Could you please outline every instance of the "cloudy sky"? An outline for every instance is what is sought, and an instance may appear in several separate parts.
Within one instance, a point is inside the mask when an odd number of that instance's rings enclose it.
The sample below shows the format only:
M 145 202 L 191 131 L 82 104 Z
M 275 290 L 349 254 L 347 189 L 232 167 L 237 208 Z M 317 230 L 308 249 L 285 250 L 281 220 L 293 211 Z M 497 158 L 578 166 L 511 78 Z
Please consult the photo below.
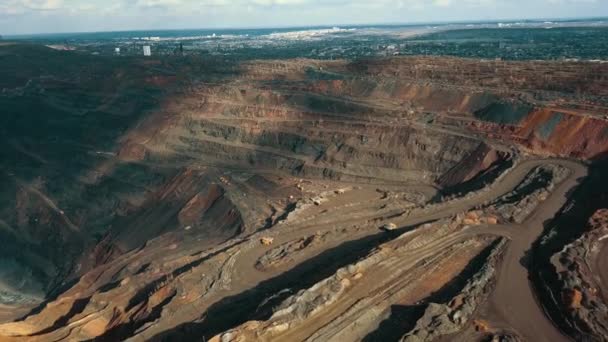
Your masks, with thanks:
M 265 27 L 383 23 L 403 23 L 472 20 L 608 16 L 608 0 L 0 0 L 0 35 L 61 32 L 108 31 L 122 30 L 147 29 L 242 27 Z

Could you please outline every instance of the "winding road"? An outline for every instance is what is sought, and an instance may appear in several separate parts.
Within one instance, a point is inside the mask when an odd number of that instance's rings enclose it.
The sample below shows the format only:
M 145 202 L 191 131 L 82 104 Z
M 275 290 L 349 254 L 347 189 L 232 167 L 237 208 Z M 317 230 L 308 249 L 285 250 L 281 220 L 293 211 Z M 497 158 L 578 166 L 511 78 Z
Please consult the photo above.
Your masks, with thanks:
M 193 305 L 192 309 L 183 312 L 205 312 L 209 305 L 225 297 L 242 293 L 293 269 L 295 265 L 305 265 L 325 251 L 378 235 L 378 226 L 391 221 L 401 227 L 412 227 L 423 223 L 456 215 L 508 193 L 518 186 L 531 170 L 544 164 L 558 164 L 573 171 L 567 179 L 556 187 L 549 198 L 540 204 L 535 212 L 521 225 L 513 224 L 475 227 L 450 238 L 450 243 L 456 243 L 475 236 L 484 235 L 505 236 L 511 240 L 500 268 L 496 288 L 487 304 L 488 320 L 495 326 L 514 330 L 527 339 L 533 341 L 563 341 L 567 339 L 549 320 L 538 303 L 528 279 L 528 272 L 522 262 L 527 252 L 543 232 L 543 222 L 553 217 L 566 202 L 566 195 L 587 173 L 587 168 L 583 164 L 567 160 L 555 159 L 535 159 L 520 162 L 486 191 L 481 191 L 470 196 L 416 211 L 400 217 L 401 210 L 383 211 L 371 208 L 370 201 L 358 201 L 356 193 L 343 195 L 333 203 L 332 215 L 328 216 L 321 214 L 328 209 L 322 207 L 314 207 L 306 212 L 307 216 L 293 220 L 270 230 L 252 235 L 242 243 L 232 268 L 233 276 L 231 289 L 214 294 L 201 301 L 185 305 Z M 308 247 L 290 256 L 289 262 L 263 272 L 256 270 L 255 263 L 268 249 L 259 247 L 259 238 L 269 234 L 275 239 L 272 246 L 278 246 L 314 235 L 319 232 L 321 226 L 325 232 L 332 232 L 326 240 L 317 245 Z M 153 327 L 147 331 L 143 332 L 142 336 L 153 337 L 158 331 Z M 437 250 L 433 244 L 427 248 Z M 314 329 L 304 329 L 312 334 Z M 298 336 L 307 336 L 305 331 Z
M 498 326 L 509 330 L 513 329 L 527 340 L 532 341 L 544 341 L 551 342 L 570 340 L 560 332 L 545 314 L 534 293 L 528 277 L 528 271 L 525 265 L 526 254 L 531 249 L 532 245 L 542 234 L 545 222 L 553 217 L 567 201 L 567 193 L 577 185 L 582 177 L 587 176 L 587 168 L 581 164 L 572 162 L 560 161 L 559 164 L 568 168 L 572 171 L 570 177 L 559 185 L 545 202 L 520 226 L 513 226 L 518 231 L 511 235 L 511 243 L 505 254 L 498 277 L 496 287 L 489 301 L 489 315 L 488 319 Z
M 462 198 L 405 211 L 406 203 L 385 197 L 372 186 L 361 187 L 338 195 L 319 205 L 309 205 L 300 212 L 295 212 L 283 223 L 238 239 L 225 242 L 208 251 L 184 256 L 172 249 L 164 249 L 163 267 L 190 270 L 175 273 L 175 281 L 180 281 L 188 291 L 181 295 L 179 303 L 165 305 L 164 315 L 170 315 L 170 322 L 159 320 L 144 327 L 129 340 L 140 341 L 156 339 L 184 322 L 195 322 L 190 331 L 193 337 L 210 336 L 236 327 L 249 319 L 271 295 L 289 288 L 286 295 L 312 288 L 321 281 L 336 274 L 337 270 L 353 264 L 385 246 L 392 251 L 349 288 L 347 296 L 329 305 L 309 320 L 290 328 L 289 334 L 297 341 L 317 335 L 324 341 L 343 333 L 347 336 L 363 336 L 378 328 L 378 324 L 393 305 L 412 305 L 429 295 L 418 298 L 411 291 L 425 274 L 433 274 L 433 265 L 449 262 L 461 251 L 452 246 L 474 241 L 483 236 L 502 236 L 510 240 L 500 266 L 495 290 L 480 311 L 493 327 L 512 329 L 529 341 L 562 341 L 567 340 L 546 316 L 538 303 L 528 280 L 528 271 L 521 262 L 532 245 L 542 234 L 544 221 L 552 218 L 567 201 L 566 195 L 587 173 L 587 168 L 581 163 L 557 159 L 535 159 L 520 162 L 487 188 Z M 552 193 L 523 224 L 483 225 L 451 230 L 421 224 L 441 219 L 450 218 L 496 199 L 517 187 L 534 168 L 547 164 L 559 164 L 571 170 L 571 175 L 554 189 Z M 314 236 L 314 242 L 286 253 L 280 263 L 263 270 L 256 268 L 257 261 L 272 249 L 304 241 Z M 417 246 L 400 249 L 401 242 L 408 240 L 396 238 L 406 232 L 423 236 L 428 232 L 434 233 L 416 242 Z M 194 240 L 185 240 L 178 246 L 185 251 L 194 250 L 201 242 Z M 390 234 L 379 231 L 378 227 L 391 222 L 401 228 Z M 47 335 L 38 335 L 40 341 L 55 339 L 65 331 L 54 330 Z M 108 272 L 124 269 L 130 263 L 122 258 Z M 260 244 L 261 237 L 274 237 L 272 247 Z M 77 321 L 74 326 L 84 324 L 99 314 L 95 313 Z M 447 275 L 435 285 L 440 286 L 453 278 Z M 134 252 L 132 259 L 142 259 L 141 252 Z M 14 323 L 9 329 L 24 328 L 18 323 Z M 434 290 L 426 288 L 417 293 L 421 295 Z M 208 281 L 208 288 L 201 288 L 201 281 Z M 44 331 L 42 326 L 36 324 L 35 331 Z M 466 264 L 470 256 L 461 256 Z

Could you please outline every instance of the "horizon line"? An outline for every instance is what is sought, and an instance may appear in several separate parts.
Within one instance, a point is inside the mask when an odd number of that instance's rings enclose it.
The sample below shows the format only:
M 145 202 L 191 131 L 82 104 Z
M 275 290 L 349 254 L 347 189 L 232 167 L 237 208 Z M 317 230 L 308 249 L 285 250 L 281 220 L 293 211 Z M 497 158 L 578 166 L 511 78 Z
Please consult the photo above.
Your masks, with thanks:
M 0 35 L 0 37 L 9 38 L 24 38 L 42 36 L 69 35 L 74 35 L 104 33 L 139 32 L 156 31 L 171 32 L 169 31 L 200 30 L 257 30 L 288 29 L 314 28 L 339 27 L 358 27 L 381 26 L 412 26 L 435 25 L 443 25 L 475 23 L 481 24 L 520 21 L 530 21 L 530 22 L 551 20 L 559 22 L 576 21 L 608 20 L 608 16 L 599 16 L 595 17 L 556 17 L 523 18 L 483 19 L 460 20 L 446 21 L 425 21 L 402 23 L 397 22 L 375 23 L 343 24 L 294 25 L 260 26 L 255 26 L 241 27 L 235 26 L 187 28 L 173 28 L 129 29 L 98 31 L 75 31 L 45 32 L 18 34 Z

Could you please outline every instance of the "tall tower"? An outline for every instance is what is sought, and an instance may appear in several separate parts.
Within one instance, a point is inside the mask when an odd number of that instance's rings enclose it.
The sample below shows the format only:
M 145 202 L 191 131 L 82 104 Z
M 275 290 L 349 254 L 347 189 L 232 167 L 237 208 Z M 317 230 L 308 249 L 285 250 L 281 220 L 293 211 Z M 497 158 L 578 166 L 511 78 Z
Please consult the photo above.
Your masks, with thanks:
M 143 45 L 143 50 L 144 56 L 151 56 L 151 47 L 149 45 L 145 45 L 144 47 Z

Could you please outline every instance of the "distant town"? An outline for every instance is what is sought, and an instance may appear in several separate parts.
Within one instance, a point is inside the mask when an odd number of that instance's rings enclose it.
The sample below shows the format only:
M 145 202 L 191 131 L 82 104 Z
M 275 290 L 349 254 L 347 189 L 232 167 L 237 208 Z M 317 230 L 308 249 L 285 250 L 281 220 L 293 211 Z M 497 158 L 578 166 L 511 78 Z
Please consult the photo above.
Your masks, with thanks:
M 224 58 L 246 59 L 302 58 L 325 59 L 349 59 L 406 55 L 446 55 L 462 57 L 515 60 L 571 59 L 576 60 L 608 60 L 608 21 L 596 20 L 582 21 L 540 21 L 444 24 L 440 25 L 335 27 L 321 28 L 239 30 L 187 30 L 147 32 L 143 31 L 49 35 L 39 36 L 9 37 L 15 39 L 35 41 L 60 50 L 75 50 L 96 55 L 131 56 L 158 56 L 185 55 L 220 56 Z

